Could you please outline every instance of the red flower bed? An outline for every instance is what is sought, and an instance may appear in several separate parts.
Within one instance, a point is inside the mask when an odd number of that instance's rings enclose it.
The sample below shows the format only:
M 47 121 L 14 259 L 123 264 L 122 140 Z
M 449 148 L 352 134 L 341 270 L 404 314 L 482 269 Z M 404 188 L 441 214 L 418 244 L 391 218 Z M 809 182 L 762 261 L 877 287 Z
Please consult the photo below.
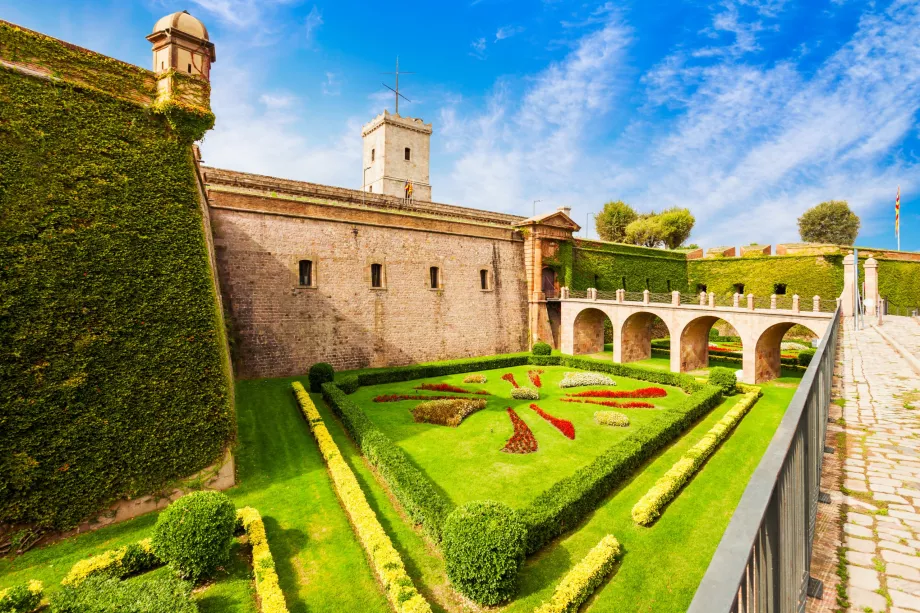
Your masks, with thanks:
M 647 402 L 628 402 L 606 401 L 566 397 L 561 399 L 563 402 L 587 403 L 616 408 L 655 408 L 655 405 Z
M 501 379 L 506 381 L 510 383 L 514 388 L 518 388 L 519 386 L 516 382 L 514 377 L 512 373 L 505 373 L 507 374 L 502 375 Z
M 575 437 L 575 430 L 573 425 L 570 421 L 556 418 L 540 409 L 536 404 L 531 404 L 530 408 L 543 418 L 548 421 L 562 433 L 562 434 L 573 441 Z
M 464 388 L 442 383 L 440 384 L 431 384 L 425 383 L 413 389 L 419 390 L 436 391 L 468 394 L 472 393 L 484 395 L 490 395 L 489 391 L 483 390 L 471 391 Z
M 464 397 L 443 395 L 413 395 L 391 394 L 389 395 L 380 395 L 375 397 L 372 401 L 379 403 L 394 402 L 406 400 L 432 400 L 455 399 L 462 399 Z
M 514 433 L 503 448 L 502 452 L 523 454 L 535 452 L 538 448 L 537 442 L 531 430 L 512 408 L 508 407 L 506 410 L 511 420 L 514 427 Z
M 536 388 L 541 388 L 542 384 L 540 376 L 545 370 L 539 369 L 534 369 L 527 372 L 530 380 Z
M 647 387 L 629 391 L 597 390 L 589 390 L 576 393 L 568 394 L 568 396 L 575 397 L 621 398 L 655 398 L 664 397 L 668 394 L 663 388 L 657 387 Z

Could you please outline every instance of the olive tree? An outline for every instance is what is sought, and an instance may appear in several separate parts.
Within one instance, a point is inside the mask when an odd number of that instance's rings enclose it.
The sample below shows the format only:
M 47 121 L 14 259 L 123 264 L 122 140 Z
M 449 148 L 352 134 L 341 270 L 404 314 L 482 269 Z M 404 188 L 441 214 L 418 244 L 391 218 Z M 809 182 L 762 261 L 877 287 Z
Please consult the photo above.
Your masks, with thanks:
M 838 245 L 850 245 L 854 244 L 861 223 L 859 218 L 849 207 L 846 201 L 831 200 L 823 202 L 808 210 L 798 219 L 799 232 L 803 241 L 811 243 L 828 243 Z
M 596 230 L 599 238 L 606 241 L 618 242 L 622 242 L 626 240 L 626 227 L 638 218 L 638 215 L 632 207 L 623 201 L 618 200 L 605 203 L 601 212 L 596 217 Z

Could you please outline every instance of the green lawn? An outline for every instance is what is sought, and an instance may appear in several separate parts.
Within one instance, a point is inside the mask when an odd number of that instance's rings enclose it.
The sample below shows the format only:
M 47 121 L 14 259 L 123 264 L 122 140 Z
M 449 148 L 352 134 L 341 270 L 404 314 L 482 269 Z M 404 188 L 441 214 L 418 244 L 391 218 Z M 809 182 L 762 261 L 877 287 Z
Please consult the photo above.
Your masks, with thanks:
M 407 452 L 412 459 L 456 504 L 485 499 L 499 500 L 517 508 L 525 506 L 539 493 L 584 465 L 639 426 L 654 420 L 659 412 L 655 409 L 613 409 L 597 405 L 561 402 L 564 393 L 595 389 L 629 390 L 652 385 L 646 382 L 614 376 L 616 386 L 560 389 L 558 385 L 564 374 L 572 369 L 555 366 L 543 367 L 541 397 L 539 401 L 510 399 L 512 385 L 500 378 L 504 373 L 512 373 L 520 386 L 531 385 L 527 373 L 531 365 L 482 372 L 489 378 L 486 384 L 463 384 L 464 374 L 372 386 L 361 388 L 351 396 L 378 427 Z M 419 400 L 379 403 L 372 400 L 376 395 L 395 394 L 444 394 L 414 390 L 420 383 L 447 383 L 472 390 L 485 389 L 494 395 L 480 397 L 487 401 L 487 408 L 468 417 L 456 428 L 413 422 L 411 410 Z M 538 443 L 538 451 L 530 454 L 507 453 L 500 451 L 513 433 L 513 427 L 505 407 L 512 407 L 531 429 Z M 592 415 L 598 410 L 616 410 L 628 415 L 632 424 L 625 428 L 596 425 Z M 532 402 L 552 416 L 571 421 L 575 428 L 575 440 L 568 439 L 551 424 L 528 407 Z M 688 396 L 679 388 L 660 386 L 668 390 L 668 397 L 646 400 L 658 407 L 671 407 Z
M 389 610 L 329 481 L 324 463 L 291 394 L 290 379 L 239 381 L 236 388 L 239 440 L 236 452 L 239 485 L 227 492 L 238 506 L 254 506 L 262 514 L 284 594 L 291 613 L 347 611 L 385 612 Z M 0 559 L 0 588 L 31 579 L 43 580 L 47 589 L 54 590 L 76 561 L 149 536 L 157 514 L 150 514 L 140 518 L 62 541 L 52 546 L 31 551 L 13 560 Z M 237 547 L 232 565 L 211 586 L 195 595 L 203 612 L 253 612 L 251 569 Z

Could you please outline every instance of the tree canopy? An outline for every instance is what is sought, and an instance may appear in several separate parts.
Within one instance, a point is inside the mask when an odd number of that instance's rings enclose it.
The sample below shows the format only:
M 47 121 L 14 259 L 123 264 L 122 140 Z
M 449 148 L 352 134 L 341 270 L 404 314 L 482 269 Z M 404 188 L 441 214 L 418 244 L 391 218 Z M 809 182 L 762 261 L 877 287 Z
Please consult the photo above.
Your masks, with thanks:
M 826 243 L 838 245 L 851 245 L 855 242 L 861 222 L 859 218 L 849 207 L 846 201 L 831 200 L 823 202 L 808 210 L 798 219 L 799 231 L 803 241 L 811 243 Z
M 626 227 L 638 218 L 636 211 L 629 205 L 621 200 L 606 202 L 601 212 L 596 217 L 596 229 L 599 239 L 614 242 L 624 242 L 626 239 Z
M 665 246 L 670 249 L 674 249 L 682 245 L 689 237 L 696 220 L 688 209 L 675 207 L 658 213 L 653 212 L 641 215 L 627 226 L 625 230 L 625 241 L 632 244 L 649 247 L 656 247 Z

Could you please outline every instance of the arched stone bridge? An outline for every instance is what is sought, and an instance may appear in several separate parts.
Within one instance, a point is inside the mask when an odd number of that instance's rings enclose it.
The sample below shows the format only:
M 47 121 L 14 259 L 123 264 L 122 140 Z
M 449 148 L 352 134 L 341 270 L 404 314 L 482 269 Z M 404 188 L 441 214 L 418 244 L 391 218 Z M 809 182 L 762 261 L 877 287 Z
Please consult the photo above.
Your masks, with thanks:
M 600 353 L 604 347 L 604 317 L 609 317 L 613 328 L 613 361 L 623 363 L 645 359 L 651 356 L 651 326 L 656 315 L 664 322 L 670 332 L 670 369 L 675 372 L 685 372 L 708 367 L 709 331 L 718 319 L 726 320 L 738 331 L 743 347 L 743 383 L 758 383 L 777 378 L 780 373 L 781 342 L 786 332 L 795 325 L 805 326 L 821 338 L 834 318 L 832 313 L 810 311 L 767 309 L 746 308 L 688 304 L 672 304 L 624 301 L 621 296 L 617 301 L 592 299 L 590 289 L 588 299 L 562 297 L 559 301 L 561 306 L 559 334 L 561 352 L 568 354 Z

